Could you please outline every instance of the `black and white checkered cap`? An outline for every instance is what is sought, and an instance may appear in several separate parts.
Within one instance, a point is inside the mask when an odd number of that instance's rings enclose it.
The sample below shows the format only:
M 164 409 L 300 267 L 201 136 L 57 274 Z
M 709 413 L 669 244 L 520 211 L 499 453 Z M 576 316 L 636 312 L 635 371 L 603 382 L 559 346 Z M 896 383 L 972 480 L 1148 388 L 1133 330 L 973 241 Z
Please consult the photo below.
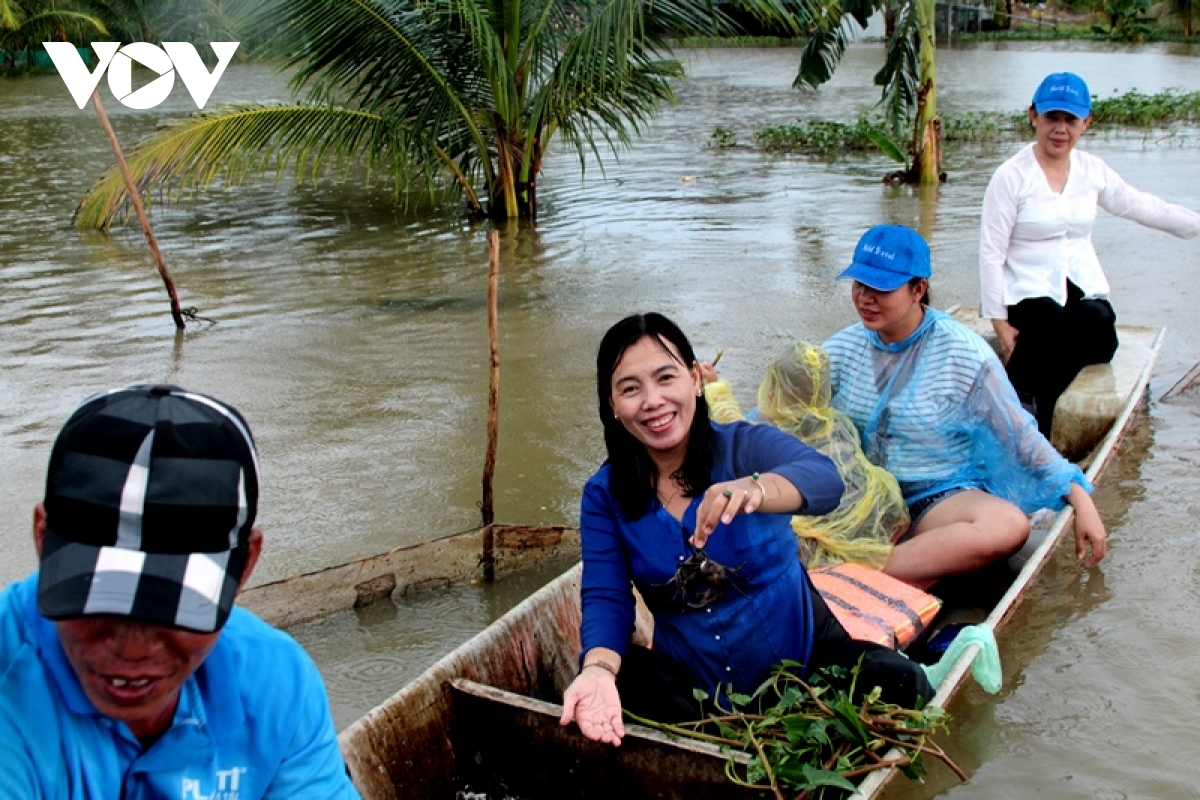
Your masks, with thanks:
M 66 422 L 51 451 L 45 496 L 46 522 L 39 573 L 38 609 L 49 619 L 59 620 L 98 615 L 117 616 L 203 633 L 219 631 L 230 614 L 245 565 L 258 499 L 257 455 L 250 430 L 237 410 L 217 400 L 170 385 L 142 385 L 100 394 L 87 399 Z

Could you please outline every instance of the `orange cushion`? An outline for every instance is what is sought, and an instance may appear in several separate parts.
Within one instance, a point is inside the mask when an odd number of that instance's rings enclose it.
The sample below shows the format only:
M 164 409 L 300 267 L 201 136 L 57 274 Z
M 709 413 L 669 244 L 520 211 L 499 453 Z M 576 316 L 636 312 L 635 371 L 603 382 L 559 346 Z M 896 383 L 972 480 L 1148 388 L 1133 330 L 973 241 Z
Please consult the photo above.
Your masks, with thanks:
M 836 566 L 813 569 L 809 573 L 814 585 L 852 638 L 876 643 L 895 649 L 904 647 L 911 643 L 934 618 L 941 606 L 940 599 L 877 570 L 857 564 L 847 563 Z

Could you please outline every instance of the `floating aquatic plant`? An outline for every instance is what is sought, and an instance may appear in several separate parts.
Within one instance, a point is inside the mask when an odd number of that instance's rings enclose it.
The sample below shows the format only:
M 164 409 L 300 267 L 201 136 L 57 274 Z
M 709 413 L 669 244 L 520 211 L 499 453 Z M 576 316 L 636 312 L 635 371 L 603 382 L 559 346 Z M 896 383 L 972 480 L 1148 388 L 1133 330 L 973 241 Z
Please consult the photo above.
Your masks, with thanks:
M 880 149 L 895 160 L 904 161 L 904 155 L 890 139 L 882 122 L 868 117 L 861 117 L 853 123 L 819 120 L 800 120 L 794 123 L 764 127 L 755 131 L 755 137 L 762 150 L 825 155 L 835 155 Z M 1149 95 L 1134 89 L 1119 95 L 1096 99 L 1093 105 L 1092 129 L 1112 133 L 1124 130 L 1168 129 L 1172 126 L 1200 124 L 1200 92 L 1184 92 L 1173 88 Z M 968 144 L 987 144 L 1028 139 L 1031 134 L 1027 113 L 1023 110 L 1018 112 L 970 112 L 958 115 L 943 114 L 941 120 L 942 140 L 947 143 Z M 1185 143 L 1194 139 L 1169 130 L 1166 138 L 1175 143 Z

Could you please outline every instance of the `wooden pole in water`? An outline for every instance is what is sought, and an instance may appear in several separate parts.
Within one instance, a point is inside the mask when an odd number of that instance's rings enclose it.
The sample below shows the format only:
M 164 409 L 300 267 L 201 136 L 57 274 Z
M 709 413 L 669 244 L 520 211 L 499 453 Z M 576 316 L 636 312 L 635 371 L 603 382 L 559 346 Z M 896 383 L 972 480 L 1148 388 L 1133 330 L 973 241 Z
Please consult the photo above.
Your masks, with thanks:
M 1159 397 L 1159 402 L 1169 400 L 1187 390 L 1200 376 L 1200 363 L 1197 363 L 1165 393 Z
M 138 190 L 134 183 L 116 136 L 100 100 L 97 88 L 92 95 L 93 104 L 105 132 L 109 140 L 128 192 L 135 209 L 156 264 L 169 296 L 172 316 L 177 329 L 182 329 L 186 327 L 173 281 L 168 271 L 147 218 Z
M 488 233 L 489 249 L 488 288 L 487 293 L 487 311 L 490 360 L 486 455 L 482 482 L 483 496 L 481 507 L 484 532 L 481 562 L 484 568 L 484 578 L 488 581 L 494 580 L 494 537 L 492 526 L 494 520 L 492 484 L 495 466 L 498 434 L 499 386 L 498 312 L 497 307 L 499 255 L 499 232 L 494 229 Z

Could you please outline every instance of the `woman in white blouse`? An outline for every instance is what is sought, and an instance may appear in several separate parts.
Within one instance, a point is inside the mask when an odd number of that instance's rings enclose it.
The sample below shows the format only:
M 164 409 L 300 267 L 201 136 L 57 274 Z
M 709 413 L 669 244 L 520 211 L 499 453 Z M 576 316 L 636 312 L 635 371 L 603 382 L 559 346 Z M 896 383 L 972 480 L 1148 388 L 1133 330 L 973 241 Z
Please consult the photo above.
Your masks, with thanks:
M 991 320 L 1007 360 L 1007 373 L 1023 402 L 1036 415 L 1040 430 L 1049 438 L 1056 400 L 1085 365 L 1110 361 L 1118 345 L 1113 310 L 1108 300 L 1109 286 L 1090 239 L 1098 208 L 1185 239 L 1200 234 L 1200 214 L 1132 188 L 1098 157 L 1074 148 L 1091 121 L 1091 98 L 1084 80 L 1072 73 L 1054 73 L 1045 78 L 1036 91 L 1028 114 L 1037 138 L 995 170 L 983 200 L 980 249 L 981 315 Z

